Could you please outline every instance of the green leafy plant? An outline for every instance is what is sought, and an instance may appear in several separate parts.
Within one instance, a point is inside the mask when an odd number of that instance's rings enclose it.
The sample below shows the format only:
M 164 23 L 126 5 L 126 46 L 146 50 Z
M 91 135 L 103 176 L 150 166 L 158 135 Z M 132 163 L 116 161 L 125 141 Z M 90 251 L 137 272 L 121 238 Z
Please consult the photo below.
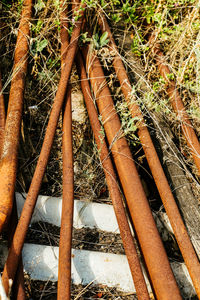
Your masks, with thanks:
M 41 30 L 43 25 L 43 21 L 39 19 L 36 24 L 36 25 L 33 24 L 31 28 L 32 28 L 32 30 L 36 35 L 40 33 Z
M 96 49 L 99 49 L 107 45 L 109 41 L 108 36 L 108 32 L 104 32 L 99 38 L 99 36 L 97 32 L 94 36 L 93 34 L 93 42 Z
M 81 34 L 80 38 L 80 42 L 84 44 L 91 41 L 91 39 L 92 38 L 88 37 L 88 32 L 85 32 Z
M 118 23 L 121 19 L 121 13 L 115 13 L 111 15 L 112 19 L 115 23 Z
M 32 41 L 30 50 L 33 56 L 34 56 L 38 53 L 42 52 L 47 46 L 48 44 L 48 40 L 46 39 L 40 40 L 40 41 L 36 39 L 33 41 Z
M 44 4 L 43 0 L 37 0 L 36 4 L 34 5 L 35 13 L 36 14 L 39 12 L 37 11 L 41 11 L 45 6 L 45 2 Z

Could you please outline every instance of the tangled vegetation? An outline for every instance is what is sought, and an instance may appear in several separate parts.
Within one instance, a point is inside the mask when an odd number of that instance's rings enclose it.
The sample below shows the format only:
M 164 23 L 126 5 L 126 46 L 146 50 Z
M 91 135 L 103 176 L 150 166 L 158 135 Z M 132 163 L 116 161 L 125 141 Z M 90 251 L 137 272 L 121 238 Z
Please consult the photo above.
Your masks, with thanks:
M 102 11 L 108 19 L 112 29 L 123 60 L 130 75 L 133 93 L 136 96 L 151 131 L 153 125 L 151 121 L 156 116 L 161 119 L 165 119 L 173 131 L 182 166 L 187 168 L 187 174 L 193 182 L 198 195 L 199 186 L 197 171 L 187 146 L 180 130 L 180 121 L 173 110 L 166 92 L 166 83 L 158 71 L 153 50 L 153 45 L 149 40 L 152 34 L 162 49 L 171 72 L 168 79 L 174 79 L 197 135 L 200 136 L 200 100 L 199 95 L 200 83 L 200 37 L 199 33 L 200 23 L 199 13 L 200 4 L 197 0 L 170 0 L 166 1 L 158 0 L 151 1 L 113 0 L 107 1 L 81 0 L 87 4 L 87 11 L 86 16 L 93 29 L 92 36 L 86 31 L 82 32 L 80 39 L 80 45 L 91 41 L 97 54 L 101 59 L 107 78 L 122 124 L 125 134 L 132 149 L 134 157 L 139 165 L 143 162 L 143 154 L 137 135 L 137 118 L 132 118 L 123 97 L 118 81 L 112 71 L 112 60 L 113 54 L 109 47 L 109 41 L 106 33 L 102 34 L 97 26 L 97 15 Z M 58 0 L 34 0 L 33 5 L 33 16 L 30 26 L 30 48 L 29 65 L 25 95 L 22 134 L 22 143 L 19 167 L 18 188 L 26 192 L 29 187 L 37 159 L 42 143 L 51 105 L 56 92 L 59 79 L 61 66 L 60 59 L 60 12 L 63 8 Z M 90 142 L 93 138 L 87 118 L 84 126 L 73 121 L 75 160 L 77 172 L 75 194 L 81 197 L 86 193 L 96 198 L 103 195 L 106 188 L 105 181 L 95 144 Z M 2 73 L 5 98 L 8 102 L 8 97 L 12 68 L 12 61 L 23 0 L 13 1 L 1 0 L 2 15 L 1 20 L 1 61 L 3 66 Z M 42 187 L 42 193 L 50 193 L 54 195 L 60 195 L 62 191 L 61 181 L 62 173 L 61 153 L 57 146 L 61 146 L 61 138 L 62 134 L 61 122 L 57 132 L 56 140 Z M 69 23 L 68 31 L 70 36 L 75 22 L 79 17 L 79 11 L 73 17 L 70 9 L 67 16 Z M 134 59 L 137 64 L 144 70 L 138 78 L 127 51 Z M 75 67 L 71 79 L 74 90 L 80 89 Z M 144 90 L 139 79 L 140 76 L 148 88 Z M 50 191 L 47 186 L 51 186 Z
M 190 153 L 180 129 L 180 121 L 171 107 L 166 90 L 166 83 L 158 71 L 153 50 L 154 44 L 150 42 L 152 34 L 162 50 L 171 71 L 168 80 L 175 80 L 176 86 L 180 93 L 186 109 L 198 138 L 200 137 L 200 0 L 195 0 L 81 0 L 87 4 L 87 10 L 86 17 L 89 22 L 92 32 L 92 38 L 87 30 L 81 33 L 80 44 L 91 43 L 101 60 L 112 95 L 121 120 L 123 130 L 131 148 L 134 158 L 144 177 L 144 185 L 152 182 L 152 178 L 144 157 L 141 145 L 137 136 L 138 118 L 132 118 L 121 91 L 119 83 L 113 71 L 112 63 L 113 55 L 109 48 L 109 41 L 107 33 L 101 34 L 97 24 L 97 17 L 100 11 L 105 14 L 109 22 L 124 63 L 129 73 L 132 85 L 132 90 L 141 108 L 148 126 L 153 137 L 160 133 L 154 122 L 164 119 L 172 131 L 181 165 L 190 181 L 195 197 L 199 198 L 200 185 L 198 173 Z M 30 26 L 30 41 L 29 62 L 24 101 L 24 112 L 21 133 L 17 189 L 27 193 L 41 147 L 49 114 L 59 81 L 61 69 L 60 52 L 60 32 L 61 28 L 60 17 L 61 6 L 59 0 L 35 0 L 33 4 L 33 16 Z M 87 195 L 91 199 L 104 199 L 108 197 L 108 193 L 102 168 L 87 116 L 83 125 L 74 120 L 73 125 L 75 172 L 75 196 L 81 198 Z M 1 0 L 1 7 L 0 31 L 1 47 L 0 53 L 3 90 L 7 106 L 12 70 L 13 57 L 23 0 Z M 42 186 L 41 193 L 54 196 L 60 196 L 62 192 L 62 164 L 61 151 L 62 129 L 60 120 L 51 156 Z M 78 11 L 73 15 L 70 9 L 66 17 L 69 23 L 68 31 L 70 36 L 75 22 L 79 17 Z M 155 209 L 160 209 L 161 202 L 154 204 L 153 199 L 159 197 L 155 187 L 146 188 L 152 201 L 151 206 Z M 75 66 L 71 77 L 72 91 L 81 90 Z M 127 298 L 113 298 L 109 295 L 107 299 L 129 299 Z

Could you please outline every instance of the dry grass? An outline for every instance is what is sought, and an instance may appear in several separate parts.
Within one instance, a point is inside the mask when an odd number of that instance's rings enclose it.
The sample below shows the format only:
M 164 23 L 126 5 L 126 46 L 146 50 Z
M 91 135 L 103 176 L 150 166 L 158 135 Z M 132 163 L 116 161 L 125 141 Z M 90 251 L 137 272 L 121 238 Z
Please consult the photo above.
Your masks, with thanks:
M 184 171 L 190 180 L 193 191 L 197 198 L 199 197 L 200 187 L 196 170 L 180 129 L 180 123 L 170 105 L 166 92 L 166 87 L 158 72 L 148 40 L 149 33 L 155 32 L 169 66 L 173 73 L 186 108 L 198 137 L 200 137 L 200 49 L 200 37 L 199 33 L 200 25 L 200 1 L 187 0 L 149 1 L 112 1 L 88 1 L 88 7 L 87 18 L 96 34 L 101 35 L 97 28 L 95 14 L 102 10 L 108 18 L 119 46 L 119 51 L 130 76 L 136 98 L 142 109 L 151 133 L 158 136 L 162 134 L 162 129 L 155 129 L 152 120 L 156 120 L 155 115 L 165 119 L 170 126 L 176 139 L 178 158 Z M 17 189 L 27 192 L 30 184 L 42 143 L 49 114 L 56 91 L 60 75 L 60 38 L 59 34 L 60 26 L 59 15 L 60 9 L 58 0 L 35 1 L 32 20 L 30 26 L 31 31 L 29 64 L 24 101 L 24 111 L 20 145 Z M 80 198 L 86 195 L 91 199 L 101 201 L 108 196 L 103 170 L 99 160 L 88 119 L 87 118 L 84 125 L 73 122 L 75 173 L 75 196 Z M 113 53 L 106 44 L 95 51 L 101 59 L 110 88 L 121 120 L 122 126 L 131 148 L 139 170 L 144 169 L 147 176 L 145 180 L 147 184 L 152 180 L 137 137 L 137 120 L 130 126 L 126 125 L 132 119 L 123 98 L 120 87 L 112 68 Z M 0 24 L 1 59 L 3 80 L 3 89 L 7 106 L 9 90 L 11 79 L 13 57 L 21 8 L 20 1 L 2 1 Z M 61 157 L 62 119 L 60 118 L 54 144 L 44 180 L 41 189 L 41 193 L 55 196 L 62 195 L 62 161 Z M 106 287 L 80 287 L 73 287 L 73 299 L 135 299 L 134 295 L 124 295 Z M 27 292 L 32 299 L 55 299 L 56 285 L 51 283 L 34 283 L 27 280 Z M 80 84 L 74 67 L 72 74 L 71 81 L 74 90 L 80 89 Z M 127 55 L 131 48 L 137 64 L 142 66 L 143 72 L 139 72 Z M 40 232 L 57 243 L 59 238 L 49 231 L 43 227 Z M 153 195 L 150 189 L 150 200 L 156 199 L 156 208 L 161 206 L 158 195 Z M 130 7 L 135 7 L 135 11 L 124 7 L 127 2 Z M 67 19 L 71 19 L 72 11 L 68 11 Z M 144 82 L 147 88 L 145 93 L 143 89 Z M 129 41 L 129 49 L 127 49 L 127 37 Z M 118 24 L 113 20 L 119 17 Z M 102 237 L 103 243 L 108 239 Z

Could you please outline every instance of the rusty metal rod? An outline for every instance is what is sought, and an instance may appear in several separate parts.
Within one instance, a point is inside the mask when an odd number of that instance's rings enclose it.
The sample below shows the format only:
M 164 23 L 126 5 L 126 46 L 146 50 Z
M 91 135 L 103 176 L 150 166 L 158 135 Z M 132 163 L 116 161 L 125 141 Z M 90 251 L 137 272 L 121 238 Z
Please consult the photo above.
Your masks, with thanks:
M 139 259 L 136 250 L 124 207 L 121 194 L 119 188 L 116 177 L 114 169 L 112 164 L 104 137 L 102 132 L 101 127 L 98 116 L 93 100 L 89 84 L 81 55 L 79 52 L 76 58 L 77 64 L 77 68 L 81 82 L 81 86 L 84 97 L 87 110 L 97 146 L 99 155 L 104 171 L 110 195 L 120 230 L 120 234 L 122 239 L 125 251 L 129 264 L 131 272 L 135 286 L 138 299 L 144 300 L 149 298 L 148 292 L 142 271 Z
M 23 95 L 25 83 L 25 76 L 27 69 L 27 62 L 29 47 L 28 41 L 29 33 L 29 23 L 31 18 L 32 0 L 24 0 L 21 17 L 18 34 L 15 52 L 13 69 L 8 109 L 5 127 L 4 138 L 0 166 L 0 232 L 1 232 L 11 213 L 13 202 L 14 191 L 16 178 L 17 161 L 17 157 L 19 138 L 21 121 L 23 104 Z
M 73 162 L 72 127 L 71 100 L 71 89 L 68 85 L 67 97 L 67 101 L 63 121 L 62 151 L 63 153 L 63 189 L 62 206 L 61 227 L 60 231 L 59 254 L 58 279 L 58 290 L 57 299 L 63 300 L 61 299 L 71 300 L 71 256 L 72 238 L 73 218 L 74 196 L 74 183 Z
M 72 35 L 71 40 L 67 53 L 56 95 L 54 101 L 48 124 L 45 135 L 41 151 L 34 174 L 24 206 L 13 239 L 11 246 L 9 250 L 8 257 L 4 269 L 2 279 L 6 293 L 8 293 L 9 286 L 8 285 L 8 279 L 13 279 L 14 278 L 18 263 L 20 254 L 24 243 L 25 238 L 31 218 L 37 199 L 37 198 L 48 160 L 49 155 L 57 125 L 57 124 L 65 95 L 68 82 L 77 47 L 83 17 L 85 8 L 85 4 L 80 4 L 80 18 L 76 21 Z
M 1 159 L 3 144 L 4 137 L 5 125 L 6 118 L 5 115 L 5 107 L 4 98 L 2 90 L 2 84 L 1 71 L 0 74 L 0 157 Z
M 193 128 L 188 115 L 186 111 L 180 95 L 177 89 L 175 80 L 170 80 L 168 74 L 172 74 L 168 66 L 167 67 L 167 63 L 163 54 L 160 50 L 158 44 L 157 46 L 153 48 L 153 50 L 155 54 L 155 58 L 161 75 L 164 79 L 167 84 L 167 91 L 171 104 L 179 119 L 181 123 L 182 132 L 185 137 L 188 147 L 191 152 L 194 161 L 198 170 L 199 176 L 200 174 L 200 144 L 198 139 Z
M 114 105 L 101 65 L 93 50 L 84 48 L 83 51 L 85 59 L 86 59 L 87 71 L 96 100 L 99 111 L 101 115 L 106 134 L 124 192 L 132 219 L 139 241 L 146 264 L 155 292 L 158 299 L 166 300 L 181 299 L 180 293 L 173 274 L 164 248 L 153 218 L 151 211 L 140 180 L 136 167 L 132 158 L 130 150 L 126 140 L 123 136 L 123 134 L 120 121 L 116 111 Z
M 20 258 L 19 266 L 18 267 L 15 278 L 13 286 L 14 291 L 15 299 L 20 300 L 26 299 L 25 298 L 25 291 L 24 280 L 23 267 L 22 258 Z M 9 224 L 9 230 L 7 227 L 8 233 L 8 242 L 10 246 L 10 244 L 12 240 L 14 232 L 16 228 L 17 222 L 18 221 L 17 214 L 16 200 L 14 196 L 14 200 L 13 207 Z M 2 141 L 4 136 L 5 126 L 6 116 L 5 111 L 4 98 L 2 92 L 0 95 L 0 141 Z M 0 72 L 0 92 L 2 91 L 2 87 L 1 74 Z M 1 149 L 0 151 L 0 158 L 1 156 Z M 0 148 L 0 150 L 2 145 L 1 143 Z
M 63 66 L 66 58 L 67 53 L 67 49 L 69 45 L 69 35 L 68 30 L 67 30 L 69 26 L 67 16 L 68 12 L 68 8 L 65 0 L 62 0 L 60 4 L 60 19 L 61 27 L 60 31 L 61 47 L 61 67 L 63 70 Z
M 156 151 L 148 130 L 139 107 L 132 97 L 132 88 L 125 69 L 120 57 L 116 46 L 109 27 L 105 17 L 101 15 L 99 19 L 99 23 L 102 30 L 108 32 L 108 36 L 110 41 L 110 47 L 115 51 L 116 55 L 113 61 L 113 65 L 117 74 L 118 79 L 121 85 L 122 90 L 130 110 L 133 117 L 139 116 L 140 120 L 138 131 L 138 135 L 144 150 L 144 152 L 150 168 L 157 187 L 172 227 L 181 252 L 195 287 L 197 293 L 200 298 L 200 265 L 194 249 L 191 242 L 185 226 L 174 198 Z
M 23 265 L 22 256 L 19 261 L 19 263 L 16 274 L 14 282 L 13 291 L 13 295 L 16 297 L 13 299 L 20 300 L 24 300 L 26 299 L 25 286 L 24 278 Z
M 63 123 L 62 147 L 63 165 L 63 189 L 62 206 L 61 227 L 60 232 L 59 251 L 58 280 L 57 299 L 61 299 L 71 300 L 71 258 L 72 238 L 73 218 L 74 196 L 74 183 L 73 160 L 73 155 L 72 132 L 72 122 L 71 99 L 71 89 L 69 85 L 68 86 L 66 101 L 66 105 L 64 110 Z M 68 46 L 69 42 L 69 38 L 67 29 L 68 25 L 67 18 L 67 6 L 63 11 L 63 6 L 65 7 L 65 1 L 62 1 L 61 4 L 62 8 L 61 13 L 61 58 L 61 67 L 63 67 L 63 63 L 65 58 L 65 50 Z
M 22 255 L 20 255 L 20 258 L 16 273 L 12 288 L 13 292 L 12 293 L 14 297 L 14 299 L 19 300 L 24 300 L 26 299 L 25 294 L 24 274 L 23 271 L 23 264 Z M 17 211 L 16 199 L 14 195 L 14 199 L 12 212 L 9 224 L 8 233 L 8 241 L 9 247 L 10 247 L 17 224 L 18 220 Z

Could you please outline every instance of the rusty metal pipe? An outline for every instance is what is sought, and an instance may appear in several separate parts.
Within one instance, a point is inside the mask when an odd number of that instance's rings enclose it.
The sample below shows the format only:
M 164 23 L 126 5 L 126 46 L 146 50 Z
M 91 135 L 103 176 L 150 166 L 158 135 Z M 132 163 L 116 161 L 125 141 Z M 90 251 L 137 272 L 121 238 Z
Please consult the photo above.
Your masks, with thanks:
M 71 89 L 69 85 L 68 86 L 66 101 L 66 105 L 64 110 L 63 123 L 62 147 L 63 165 L 63 189 L 62 206 L 61 227 L 60 232 L 59 251 L 58 280 L 57 299 L 61 299 L 71 300 L 71 258 L 72 238 L 73 218 L 74 196 L 74 183 L 73 160 L 73 155 L 72 132 L 72 122 L 71 99 Z M 63 63 L 65 58 L 65 50 L 68 46 L 69 42 L 69 38 L 67 30 L 68 25 L 67 18 L 67 8 L 61 11 L 61 67 L 63 67 Z M 63 6 L 66 4 L 62 0 L 61 5 Z
M 71 300 L 71 256 L 72 238 L 73 218 L 74 196 L 74 183 L 73 162 L 72 127 L 71 100 L 71 89 L 68 85 L 67 97 L 67 101 L 63 121 L 62 151 L 63 153 L 63 189 L 62 206 L 61 227 L 60 231 L 59 254 L 58 279 L 58 290 L 57 299 L 63 300 L 61 299 Z
M 1 71 L 0 74 L 0 159 L 1 157 L 3 145 L 4 136 L 5 126 L 6 117 L 5 116 L 5 109 L 4 98 L 2 90 L 2 86 Z
M 149 298 L 148 292 L 142 271 L 139 259 L 136 250 L 133 239 L 128 222 L 121 195 L 117 181 L 114 169 L 112 164 L 104 137 L 102 133 L 101 126 L 99 121 L 98 116 L 93 100 L 89 84 L 83 62 L 79 52 L 76 58 L 77 64 L 77 68 L 81 82 L 81 85 L 84 97 L 87 110 L 97 146 L 99 155 L 104 171 L 110 195 L 120 230 L 120 234 L 122 239 L 125 251 L 129 264 L 131 272 L 135 286 L 138 299 L 144 300 Z
M 12 288 L 14 297 L 14 299 L 19 300 L 24 300 L 26 299 L 25 292 L 24 278 L 23 267 L 23 262 L 21 254 L 15 277 Z M 9 224 L 8 235 L 8 241 L 9 247 L 10 247 L 17 224 L 18 220 L 17 211 L 16 200 L 14 195 L 14 199 L 12 212 Z
M 17 157 L 19 138 L 21 121 L 23 104 L 23 95 L 25 83 L 25 76 L 27 69 L 27 62 L 29 47 L 28 43 L 29 31 L 29 23 L 31 18 L 32 0 L 24 0 L 18 34 L 14 59 L 14 64 L 11 85 L 8 110 L 7 114 L 2 151 L 0 166 L 0 232 L 1 232 L 11 213 L 12 208 L 16 176 L 17 162 Z
M 60 11 L 61 9 L 60 15 L 60 19 L 61 27 L 60 31 L 61 47 L 61 67 L 63 70 L 63 66 L 66 58 L 67 53 L 67 49 L 69 45 L 69 34 L 67 30 L 69 26 L 67 16 L 68 10 L 68 6 L 67 8 L 65 0 L 62 0 L 60 4 Z
M 15 299 L 20 300 L 24 300 L 25 298 L 25 291 L 24 280 L 23 267 L 22 258 L 20 258 L 20 261 L 17 270 L 14 282 L 14 286 L 13 287 L 14 291 Z M 11 216 L 9 224 L 8 237 L 9 246 L 12 240 L 14 232 L 16 228 L 17 222 L 18 221 L 16 203 L 16 199 L 14 199 L 14 202 Z M 2 93 L 0 95 L 0 141 L 2 142 L 3 140 L 5 129 L 5 124 L 6 118 L 5 111 L 4 98 Z M 0 74 L 0 92 L 2 92 L 2 85 L 1 76 L 1 72 Z M 0 158 L 1 156 L 1 149 L 2 143 L 0 145 Z
M 128 104 L 132 115 L 134 117 L 138 116 L 140 118 L 140 122 L 138 130 L 138 135 L 144 150 L 145 155 L 152 173 L 164 206 L 170 221 L 172 227 L 181 252 L 195 287 L 197 293 L 200 298 L 200 265 L 194 249 L 191 242 L 178 208 L 167 180 L 148 130 L 139 107 L 132 97 L 132 88 L 123 64 L 120 57 L 109 27 L 107 22 L 103 15 L 99 18 L 99 23 L 103 31 L 107 31 L 110 42 L 110 47 L 115 51 L 116 55 L 114 58 L 113 65 L 122 88 L 123 93 Z
M 19 261 L 19 263 L 16 274 L 14 282 L 13 291 L 13 295 L 14 295 L 16 300 L 24 300 L 26 299 L 25 288 L 24 278 L 23 265 L 22 256 Z
M 105 130 L 110 147 L 116 166 L 133 222 L 147 267 L 157 298 L 164 300 L 181 299 L 180 293 L 171 269 L 166 253 L 159 235 L 146 197 L 129 148 L 126 140 L 123 136 L 123 134 L 120 121 L 116 111 L 114 105 L 101 65 L 98 59 L 95 55 L 92 50 L 83 49 L 84 56 L 87 62 L 87 70 L 93 90 L 102 119 Z
M 190 151 L 191 151 L 192 156 L 198 170 L 199 176 L 200 174 L 200 144 L 198 139 L 193 128 L 188 115 L 186 111 L 180 95 L 178 91 L 176 86 L 176 82 L 174 80 L 170 80 L 168 74 L 172 74 L 168 66 L 167 65 L 165 58 L 162 52 L 160 51 L 159 46 L 158 46 L 154 48 L 154 53 L 156 54 L 155 58 L 161 75 L 164 79 L 168 86 L 167 89 L 166 89 L 172 106 L 177 115 L 179 120 L 180 120 L 181 124 L 182 131 L 185 138 Z
M 83 16 L 84 14 L 85 4 L 80 4 L 81 7 L 80 12 L 80 18 L 76 21 L 74 29 L 72 35 L 71 40 L 66 57 L 57 92 L 55 97 L 46 132 L 41 151 L 34 174 L 24 206 L 13 239 L 11 246 L 9 250 L 8 257 L 4 269 L 2 279 L 6 293 L 8 293 L 9 286 L 8 285 L 8 279 L 14 279 L 14 277 L 25 238 L 31 218 L 37 199 L 37 198 L 48 160 L 56 128 L 63 102 L 69 78 L 77 47 L 78 42 L 78 38 L 80 33 Z

